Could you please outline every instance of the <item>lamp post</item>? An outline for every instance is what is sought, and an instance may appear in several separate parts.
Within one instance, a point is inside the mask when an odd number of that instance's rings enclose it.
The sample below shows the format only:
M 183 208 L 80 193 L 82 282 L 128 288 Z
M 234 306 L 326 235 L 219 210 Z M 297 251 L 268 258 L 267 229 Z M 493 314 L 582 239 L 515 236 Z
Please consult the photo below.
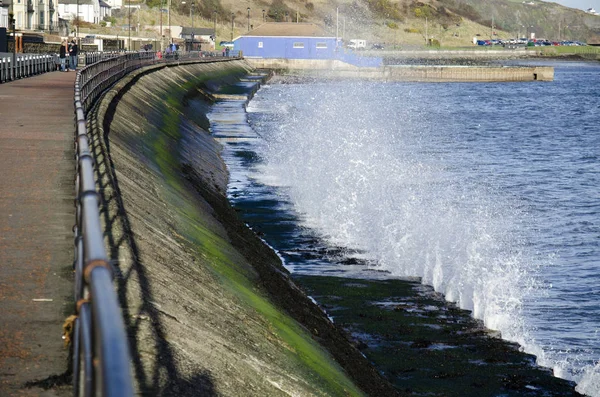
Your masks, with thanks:
M 264 9 L 262 10 L 263 24 L 265 21 L 265 10 Z
M 214 48 L 216 51 L 217 36 L 216 32 L 217 16 L 217 11 L 215 10 L 213 10 L 214 22 L 214 29 L 213 35 L 214 39 Z
M 80 22 L 79 9 L 79 0 L 77 0 L 76 10 L 77 12 L 77 16 L 76 35 L 77 40 L 79 37 L 79 26 Z
M 193 52 L 194 48 L 194 11 L 193 13 L 195 3 L 192 1 L 190 12 L 191 12 L 191 23 L 192 27 L 191 38 L 191 49 Z
M 170 23 L 170 16 L 171 0 L 168 0 L 168 21 L 169 39 L 169 44 L 172 44 L 171 24 Z
M 229 41 L 233 41 L 233 37 L 234 21 L 234 14 L 232 11 L 231 16 L 231 40 Z
M 250 7 L 248 7 L 247 10 L 247 30 L 250 31 Z
M 160 15 L 160 50 L 162 53 L 163 49 L 163 43 L 164 39 L 163 32 L 163 0 L 161 0 L 160 5 L 159 11 Z
M 131 50 L 131 4 L 130 0 L 128 0 L 128 47 L 127 45 L 128 50 Z
M 9 14 L 9 27 L 12 27 L 13 35 L 13 48 L 11 68 L 11 79 L 14 80 L 16 79 L 16 63 L 15 65 L 16 59 L 16 22 L 14 16 L 14 3 L 15 2 L 11 1 L 11 6 L 12 10 Z
M 190 45 L 188 43 L 187 37 L 185 40 L 185 47 L 186 51 L 190 51 Z M 183 5 L 187 4 L 186 1 L 181 1 L 181 5 Z M 190 9 L 190 19 L 191 17 L 191 7 Z

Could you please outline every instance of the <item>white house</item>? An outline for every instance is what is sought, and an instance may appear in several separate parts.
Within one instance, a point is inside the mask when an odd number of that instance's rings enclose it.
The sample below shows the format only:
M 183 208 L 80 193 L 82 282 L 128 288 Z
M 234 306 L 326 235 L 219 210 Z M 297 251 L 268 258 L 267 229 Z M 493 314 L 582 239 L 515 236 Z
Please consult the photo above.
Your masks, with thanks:
M 19 30 L 58 31 L 58 23 L 57 0 L 12 0 L 14 4 L 10 5 L 10 0 L 2 0 L 3 6 L 0 12 L 0 26 L 4 26 L 4 22 L 8 28 L 8 13 L 9 7 L 12 7 L 15 20 L 15 28 Z
M 9 29 L 8 14 L 8 8 L 6 7 L 0 7 L 0 28 L 4 27 L 5 28 Z
M 59 0 L 58 11 L 60 19 L 73 20 L 77 16 L 83 21 L 84 21 L 96 24 L 101 21 L 101 9 L 99 0 Z
M 100 19 L 103 20 L 106 16 L 110 17 L 112 13 L 111 12 L 112 8 L 107 2 L 100 0 L 99 0 L 100 12 Z

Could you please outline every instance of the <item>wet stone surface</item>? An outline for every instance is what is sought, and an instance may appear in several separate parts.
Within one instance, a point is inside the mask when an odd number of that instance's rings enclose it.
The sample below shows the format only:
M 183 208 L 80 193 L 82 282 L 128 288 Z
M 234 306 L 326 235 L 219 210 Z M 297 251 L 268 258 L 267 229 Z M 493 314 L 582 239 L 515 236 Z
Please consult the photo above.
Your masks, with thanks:
M 422 285 L 418 281 L 393 279 L 383 280 L 372 280 L 303 275 L 294 276 L 296 282 L 303 286 L 308 294 L 314 298 L 338 326 L 343 327 L 361 351 L 394 386 L 405 395 L 416 396 L 578 396 L 573 383 L 554 377 L 551 370 L 537 366 L 534 356 L 521 352 L 518 345 L 503 340 L 494 332 L 486 329 L 481 322 L 473 319 L 468 311 L 462 310 L 447 302 L 430 288 Z

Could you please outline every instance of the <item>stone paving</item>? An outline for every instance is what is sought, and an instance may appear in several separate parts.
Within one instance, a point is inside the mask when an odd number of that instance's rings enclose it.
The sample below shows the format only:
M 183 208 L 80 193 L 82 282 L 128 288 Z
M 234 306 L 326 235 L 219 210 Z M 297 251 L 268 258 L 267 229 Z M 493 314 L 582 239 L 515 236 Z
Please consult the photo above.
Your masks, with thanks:
M 52 72 L 0 85 L 0 396 L 56 396 L 71 395 L 68 352 L 62 341 L 62 326 L 65 319 L 74 312 L 72 279 L 74 206 L 74 130 L 73 101 L 75 72 Z

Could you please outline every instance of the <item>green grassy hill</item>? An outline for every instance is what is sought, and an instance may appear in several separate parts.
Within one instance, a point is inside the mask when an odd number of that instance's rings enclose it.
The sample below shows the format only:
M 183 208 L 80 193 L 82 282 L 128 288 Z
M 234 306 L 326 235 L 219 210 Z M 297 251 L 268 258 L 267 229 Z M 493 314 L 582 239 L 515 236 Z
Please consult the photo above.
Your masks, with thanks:
M 471 46 L 474 36 L 484 39 L 497 38 L 524 37 L 534 33 L 535 37 L 553 40 L 576 40 L 585 41 L 600 38 L 600 16 L 594 16 L 579 10 L 537 0 L 496 0 L 484 2 L 477 0 L 341 0 L 334 1 L 323 0 L 171 0 L 171 22 L 175 25 L 191 26 L 193 17 L 195 27 L 217 27 L 217 38 L 226 40 L 244 33 L 251 27 L 257 26 L 263 22 L 286 21 L 312 22 L 321 25 L 331 35 L 337 35 L 346 39 L 358 38 L 367 40 L 371 43 L 385 43 L 387 48 L 418 46 L 424 45 L 426 35 L 447 47 Z M 158 35 L 161 3 L 163 8 L 167 8 L 168 0 L 146 0 L 132 17 L 132 25 L 140 24 L 140 35 Z M 113 12 L 113 26 L 127 25 L 128 15 L 126 10 Z M 166 25 L 166 14 L 163 12 L 163 25 Z

